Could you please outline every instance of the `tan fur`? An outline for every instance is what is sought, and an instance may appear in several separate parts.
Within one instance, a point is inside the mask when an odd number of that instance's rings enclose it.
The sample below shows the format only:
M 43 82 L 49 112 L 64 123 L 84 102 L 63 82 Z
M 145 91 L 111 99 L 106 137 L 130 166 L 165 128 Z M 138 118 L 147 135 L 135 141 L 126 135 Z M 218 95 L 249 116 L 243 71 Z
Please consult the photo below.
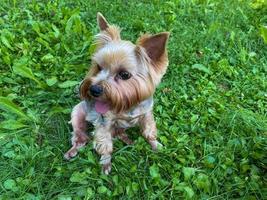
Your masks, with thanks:
M 151 144 L 152 148 L 152 149 L 156 150 L 157 146 L 157 140 L 156 142 L 157 137 L 157 133 L 156 124 L 154 120 L 153 114 L 154 113 L 150 112 L 141 118 L 140 119 L 140 126 L 142 130 L 142 134 L 148 141 Z
M 71 121 L 73 126 L 74 131 L 72 147 L 64 156 L 68 159 L 77 154 L 77 150 L 87 142 L 87 137 L 84 137 L 86 130 L 86 118 L 90 112 L 86 106 L 86 102 L 100 101 L 110 105 L 108 114 L 101 115 L 104 119 L 100 122 L 96 124 L 94 138 L 96 151 L 101 155 L 101 162 L 104 173 L 108 174 L 111 169 L 111 154 L 113 150 L 113 145 L 112 138 L 116 136 L 129 144 L 133 143 L 124 132 L 123 124 L 133 125 L 137 124 L 141 126 L 143 135 L 151 145 L 152 149 L 156 150 L 158 145 L 157 136 L 156 124 L 151 110 L 153 105 L 152 97 L 158 84 L 165 73 L 168 65 L 168 59 L 166 45 L 170 33 L 160 33 L 156 35 L 145 34 L 138 39 L 136 44 L 121 39 L 120 34 L 120 28 L 114 25 L 110 25 L 101 13 L 97 13 L 97 17 L 100 33 L 96 35 L 95 40 L 97 47 L 95 52 L 92 57 L 92 62 L 91 67 L 80 86 L 80 96 L 83 101 L 74 108 Z M 103 90 L 102 96 L 94 97 L 89 92 L 92 85 L 101 87 Z M 131 75 L 129 79 L 124 80 L 119 76 L 122 71 L 127 72 Z M 142 106 L 144 102 L 151 102 L 149 108 L 145 109 Z M 137 117 L 131 115 L 132 109 L 136 109 Z M 83 113 L 82 109 L 87 109 L 86 114 Z
M 115 25 L 110 25 L 107 29 L 103 31 L 96 35 L 95 40 L 96 46 L 97 44 L 97 49 L 101 48 L 102 47 L 112 41 L 119 41 L 121 39 L 120 36 L 120 28 Z
M 104 155 L 111 154 L 113 150 L 112 137 L 112 128 L 110 124 L 105 126 L 100 126 L 96 129 L 95 134 L 95 148 L 97 152 L 101 155 Z

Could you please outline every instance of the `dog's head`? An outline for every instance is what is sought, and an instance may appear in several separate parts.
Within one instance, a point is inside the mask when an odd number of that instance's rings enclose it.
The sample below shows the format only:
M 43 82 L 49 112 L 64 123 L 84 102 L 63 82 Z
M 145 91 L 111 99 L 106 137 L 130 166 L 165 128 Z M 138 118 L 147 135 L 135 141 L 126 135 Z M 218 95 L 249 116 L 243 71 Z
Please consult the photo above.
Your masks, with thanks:
M 144 35 L 139 38 L 136 44 L 121 39 L 120 34 L 120 29 L 116 26 L 110 25 L 102 15 L 98 12 L 97 17 L 98 25 L 100 29 L 100 33 L 96 37 L 96 50 L 92 58 L 92 65 L 89 71 L 80 87 L 80 95 L 82 99 L 95 99 L 95 109 L 101 113 L 111 110 L 118 113 L 127 110 L 153 95 L 155 88 L 159 83 L 167 68 L 168 64 L 168 60 L 166 48 L 166 44 L 170 33 L 165 32 L 154 35 Z

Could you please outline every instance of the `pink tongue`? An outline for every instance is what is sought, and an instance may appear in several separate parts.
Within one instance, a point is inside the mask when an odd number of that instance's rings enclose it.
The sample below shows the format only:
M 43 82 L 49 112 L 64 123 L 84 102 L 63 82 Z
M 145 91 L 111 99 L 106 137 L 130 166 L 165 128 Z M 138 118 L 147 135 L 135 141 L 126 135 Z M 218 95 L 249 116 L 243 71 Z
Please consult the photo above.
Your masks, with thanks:
M 95 108 L 96 112 L 100 113 L 101 114 L 105 114 L 109 109 L 109 105 L 106 103 L 102 101 L 96 101 L 95 104 Z

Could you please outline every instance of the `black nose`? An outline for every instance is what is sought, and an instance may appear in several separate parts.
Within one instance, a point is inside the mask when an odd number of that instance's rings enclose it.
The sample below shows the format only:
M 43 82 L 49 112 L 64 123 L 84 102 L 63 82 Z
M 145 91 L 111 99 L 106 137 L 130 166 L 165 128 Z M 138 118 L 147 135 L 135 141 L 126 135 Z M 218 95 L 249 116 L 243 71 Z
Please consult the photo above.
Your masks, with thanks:
M 97 97 L 101 96 L 103 92 L 103 88 L 101 86 L 97 85 L 92 85 L 90 88 L 90 92 L 92 96 Z

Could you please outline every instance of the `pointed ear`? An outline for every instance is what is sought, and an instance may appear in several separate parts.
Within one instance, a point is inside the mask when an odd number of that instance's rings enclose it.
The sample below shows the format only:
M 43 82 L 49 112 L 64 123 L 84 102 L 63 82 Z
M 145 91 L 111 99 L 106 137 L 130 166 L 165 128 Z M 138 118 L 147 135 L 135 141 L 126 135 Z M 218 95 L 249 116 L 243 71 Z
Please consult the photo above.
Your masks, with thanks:
M 156 62 L 162 59 L 160 58 L 165 54 L 167 41 L 169 37 L 169 32 L 163 32 L 158 34 L 150 36 L 146 35 L 143 36 L 139 39 L 138 44 L 144 48 L 147 54 L 150 58 L 152 61 Z
M 106 30 L 109 26 L 108 22 L 107 21 L 103 15 L 99 12 L 97 14 L 97 19 L 98 25 L 101 31 L 102 31 Z

